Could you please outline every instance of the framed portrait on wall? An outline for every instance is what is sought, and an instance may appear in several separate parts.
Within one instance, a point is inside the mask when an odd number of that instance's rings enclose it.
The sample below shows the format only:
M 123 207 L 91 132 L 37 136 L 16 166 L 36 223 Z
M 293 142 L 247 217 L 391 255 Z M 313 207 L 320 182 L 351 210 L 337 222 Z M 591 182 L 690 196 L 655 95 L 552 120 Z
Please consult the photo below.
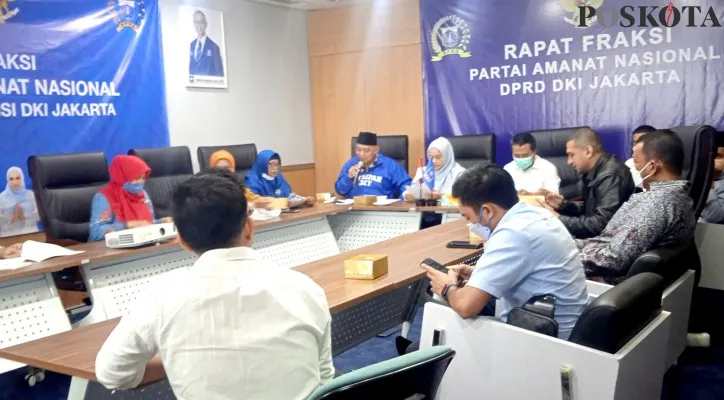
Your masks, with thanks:
M 179 26 L 180 34 L 183 38 L 186 47 L 184 65 L 188 66 L 186 87 L 213 88 L 227 88 L 228 86 L 223 16 L 222 12 L 199 7 L 181 5 L 179 9 Z

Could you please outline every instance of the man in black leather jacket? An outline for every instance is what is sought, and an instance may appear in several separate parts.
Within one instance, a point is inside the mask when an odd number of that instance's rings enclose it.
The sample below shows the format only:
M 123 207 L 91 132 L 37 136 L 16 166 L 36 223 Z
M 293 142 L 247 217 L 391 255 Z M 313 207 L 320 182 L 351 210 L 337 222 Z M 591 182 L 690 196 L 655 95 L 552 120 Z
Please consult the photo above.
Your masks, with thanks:
M 566 152 L 568 156 L 568 162 L 578 173 L 582 174 L 584 199 L 583 204 L 567 200 L 555 193 L 546 193 L 545 201 L 547 208 L 555 213 L 575 238 L 582 239 L 598 236 L 621 205 L 628 200 L 634 189 L 634 184 L 628 168 L 615 156 L 604 151 L 600 138 L 591 128 L 581 128 L 572 135 L 566 145 Z

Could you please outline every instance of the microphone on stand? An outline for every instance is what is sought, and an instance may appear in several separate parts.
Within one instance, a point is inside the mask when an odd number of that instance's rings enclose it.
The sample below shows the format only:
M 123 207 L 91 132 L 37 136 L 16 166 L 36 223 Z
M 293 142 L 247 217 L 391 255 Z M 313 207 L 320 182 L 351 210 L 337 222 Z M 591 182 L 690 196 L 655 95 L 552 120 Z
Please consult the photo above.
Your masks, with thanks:
M 422 185 L 424 184 L 424 157 L 420 157 L 418 165 L 419 170 L 420 168 L 421 175 L 419 181 L 419 183 L 420 191 L 418 200 L 416 202 L 416 206 L 420 207 L 426 205 L 425 199 L 424 201 L 423 196 L 423 189 Z
M 353 185 L 354 187 L 357 183 L 357 179 L 361 171 L 358 171 L 357 176 L 356 174 L 353 180 Z M 361 161 L 359 161 L 356 166 L 360 168 L 362 168 L 364 165 L 365 164 Z

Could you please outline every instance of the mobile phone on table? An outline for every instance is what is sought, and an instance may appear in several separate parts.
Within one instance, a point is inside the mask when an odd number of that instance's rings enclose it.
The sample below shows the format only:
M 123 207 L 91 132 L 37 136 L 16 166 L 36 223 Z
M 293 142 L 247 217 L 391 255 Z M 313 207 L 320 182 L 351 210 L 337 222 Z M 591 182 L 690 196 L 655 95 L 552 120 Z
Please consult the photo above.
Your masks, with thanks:
M 422 261 L 422 264 L 424 264 L 444 273 L 448 273 L 448 268 L 432 259 L 428 257 Z
M 481 242 L 459 241 L 449 241 L 446 246 L 449 248 L 472 249 L 479 249 L 483 248 L 483 243 Z

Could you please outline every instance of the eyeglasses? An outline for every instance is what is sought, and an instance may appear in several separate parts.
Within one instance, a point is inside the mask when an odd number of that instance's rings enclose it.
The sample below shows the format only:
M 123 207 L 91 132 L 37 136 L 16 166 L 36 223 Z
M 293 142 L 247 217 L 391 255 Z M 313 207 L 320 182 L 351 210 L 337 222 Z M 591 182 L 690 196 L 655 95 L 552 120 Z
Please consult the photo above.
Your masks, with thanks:
M 277 162 L 269 162 L 268 165 L 269 168 L 273 168 L 276 169 L 280 168 L 280 164 Z

